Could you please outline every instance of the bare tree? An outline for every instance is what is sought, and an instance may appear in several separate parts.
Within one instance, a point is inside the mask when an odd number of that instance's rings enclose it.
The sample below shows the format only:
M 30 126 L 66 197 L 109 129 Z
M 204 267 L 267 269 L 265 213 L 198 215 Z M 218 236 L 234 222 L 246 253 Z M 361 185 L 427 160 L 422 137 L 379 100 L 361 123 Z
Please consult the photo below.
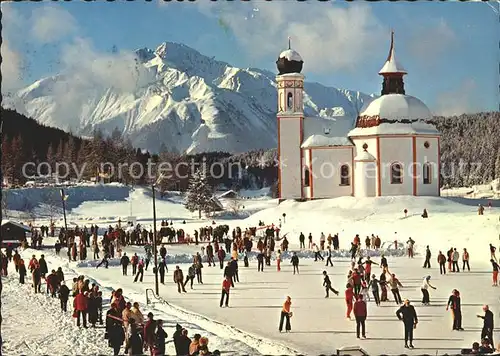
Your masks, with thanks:
M 4 189 L 2 189 L 2 206 L 1 206 L 3 215 L 7 220 L 8 218 L 8 208 L 7 201 L 6 190 Z
M 46 214 L 50 219 L 50 221 L 53 221 L 55 217 L 59 214 L 60 214 L 61 206 L 61 199 L 59 194 L 56 190 L 52 189 L 45 191 L 42 197 L 42 202 L 43 202 Z
M 238 215 L 238 213 L 242 210 L 243 206 L 239 197 L 234 197 L 236 198 L 231 198 L 228 203 L 228 210 L 234 214 L 234 215 Z

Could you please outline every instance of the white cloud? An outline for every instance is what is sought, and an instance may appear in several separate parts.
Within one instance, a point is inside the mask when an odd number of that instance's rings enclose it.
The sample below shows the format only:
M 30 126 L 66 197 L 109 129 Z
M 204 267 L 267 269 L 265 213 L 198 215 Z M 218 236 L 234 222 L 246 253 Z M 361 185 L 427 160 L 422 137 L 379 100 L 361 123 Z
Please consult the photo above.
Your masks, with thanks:
M 458 47 L 459 43 L 459 39 L 455 32 L 451 29 L 444 19 L 441 19 L 430 25 L 429 24 L 412 26 L 412 34 L 409 41 L 409 52 L 423 64 L 432 65 L 438 60 L 443 58 L 444 55 L 451 50 Z
M 352 70 L 372 57 L 387 51 L 387 47 L 380 44 L 386 43 L 389 31 L 376 19 L 369 6 L 364 5 L 352 4 L 347 8 L 343 8 L 327 3 L 312 5 L 307 3 L 283 1 L 267 2 L 261 6 L 257 6 L 253 3 L 236 4 L 230 3 L 226 5 L 218 3 L 198 2 L 201 11 L 210 16 L 217 18 L 225 26 L 229 27 L 248 55 L 256 59 L 261 57 L 278 56 L 280 49 L 286 49 L 288 36 L 292 36 L 292 47 L 301 53 L 308 72 L 325 73 L 337 70 Z
M 78 28 L 77 23 L 73 16 L 68 12 L 62 8 L 51 5 L 46 5 L 34 11 L 31 17 L 31 24 L 32 22 L 31 32 L 34 38 L 43 43 L 49 43 L 57 41 L 63 38 L 74 34 Z
M 124 93 L 132 96 L 150 79 L 146 72 L 145 68 L 136 62 L 134 53 L 130 52 L 104 53 L 95 50 L 90 40 L 83 38 L 77 38 L 62 47 L 60 56 L 61 74 L 50 87 L 52 99 L 55 101 L 54 110 L 51 114 L 54 122 L 65 122 L 64 129 L 80 131 L 82 125 L 79 118 L 88 105 L 90 99 L 102 97 L 109 88 L 113 88 L 113 93 Z
M 130 52 L 106 53 L 98 52 L 94 49 L 90 40 L 83 38 L 76 38 L 73 42 L 62 47 L 61 58 L 62 71 L 71 75 L 77 77 L 79 85 L 86 83 L 89 87 L 96 86 L 103 88 L 111 87 L 127 92 L 133 91 L 137 87 L 140 75 L 144 69 L 136 63 L 134 54 Z
M 466 113 L 473 113 L 478 111 L 478 104 L 474 101 L 473 96 L 474 93 L 477 89 L 477 83 L 472 79 L 467 79 L 462 82 L 460 86 L 448 92 L 440 94 L 436 99 L 436 107 L 435 114 L 445 116 L 460 115 Z
M 23 84 L 22 73 L 22 57 L 19 53 L 12 49 L 9 42 L 5 39 L 4 39 L 1 46 L 1 50 L 2 62 L 1 66 L 2 80 L 2 93 L 6 94 L 5 93 L 21 88 Z

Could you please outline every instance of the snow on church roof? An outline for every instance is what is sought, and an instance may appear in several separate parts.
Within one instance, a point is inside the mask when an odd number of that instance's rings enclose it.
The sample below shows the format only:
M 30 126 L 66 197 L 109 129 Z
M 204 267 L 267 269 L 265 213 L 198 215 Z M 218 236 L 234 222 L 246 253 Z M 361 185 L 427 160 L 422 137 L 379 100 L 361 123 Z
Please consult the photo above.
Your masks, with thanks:
M 407 74 L 407 72 L 401 64 L 396 60 L 394 46 L 394 31 L 392 31 L 391 34 L 391 43 L 389 53 L 386 61 L 384 65 L 380 71 L 379 70 L 379 75 L 396 73 Z
M 382 123 L 376 126 L 371 127 L 367 128 L 360 128 L 358 127 L 354 129 L 349 133 L 349 137 L 361 136 L 384 135 L 440 135 L 440 133 L 435 126 L 429 123 L 418 121 L 419 122 L 405 123 Z
M 407 120 L 428 120 L 434 118 L 428 107 L 423 102 L 417 98 L 412 96 L 400 94 L 386 94 L 388 95 L 383 95 L 372 101 L 362 108 L 359 115 L 360 117 L 367 116 L 369 117 L 378 115 L 382 119 L 394 121 Z
M 303 60 L 299 53 L 292 49 L 288 49 L 280 53 L 279 58 L 285 58 L 289 61 L 295 61 L 299 62 L 303 61 Z
M 401 94 L 387 94 L 376 99 L 364 106 L 357 120 L 356 127 L 348 133 L 349 137 L 358 136 L 389 134 L 419 134 L 438 135 L 440 134 L 435 126 L 427 121 L 433 118 L 432 114 L 425 104 L 415 97 Z
M 349 138 L 345 137 L 335 137 L 319 134 L 315 134 L 317 135 L 312 135 L 307 138 L 301 146 L 301 148 L 325 147 L 340 146 L 353 146 L 353 144 Z
M 347 136 L 348 132 L 352 129 L 353 123 L 352 117 L 342 116 L 332 118 L 314 117 L 305 117 L 303 123 L 303 135 L 304 139 L 300 148 L 322 147 L 337 146 L 352 146 L 353 144 Z

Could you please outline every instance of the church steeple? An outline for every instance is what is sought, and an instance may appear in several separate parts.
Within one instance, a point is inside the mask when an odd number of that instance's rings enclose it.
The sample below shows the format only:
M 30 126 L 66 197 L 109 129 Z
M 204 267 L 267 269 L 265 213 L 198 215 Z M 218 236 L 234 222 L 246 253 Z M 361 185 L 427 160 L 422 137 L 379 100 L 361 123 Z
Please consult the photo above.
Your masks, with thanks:
M 392 94 L 405 94 L 403 76 L 407 74 L 406 70 L 398 63 L 395 56 L 394 43 L 394 31 L 391 31 L 391 41 L 389 53 L 386 62 L 382 68 L 379 72 L 384 78 L 381 95 Z

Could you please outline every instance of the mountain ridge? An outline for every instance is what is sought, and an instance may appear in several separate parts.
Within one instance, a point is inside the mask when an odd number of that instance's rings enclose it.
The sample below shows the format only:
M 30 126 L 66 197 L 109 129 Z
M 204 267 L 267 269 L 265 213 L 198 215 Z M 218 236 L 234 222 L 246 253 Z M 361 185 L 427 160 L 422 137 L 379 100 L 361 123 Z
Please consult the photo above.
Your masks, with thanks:
M 86 63 L 92 70 L 85 75 L 77 71 L 69 71 L 41 79 L 15 93 L 7 105 L 45 125 L 52 126 L 84 136 L 90 136 L 93 130 L 98 129 L 109 135 L 116 127 L 137 147 L 142 147 L 156 153 L 161 147 L 173 151 L 191 154 L 212 151 L 220 151 L 234 153 L 273 148 L 277 146 L 277 131 L 276 108 L 277 97 L 275 75 L 269 71 L 256 68 L 240 68 L 204 55 L 192 48 L 180 43 L 164 42 L 154 50 L 146 47 L 137 49 L 122 62 L 116 61 L 103 70 L 93 70 L 94 63 Z M 361 105 L 374 97 L 361 92 L 324 86 L 319 83 L 305 82 L 304 111 L 306 117 L 317 116 L 339 120 L 349 120 L 352 125 Z M 347 132 L 338 132 L 339 137 Z

